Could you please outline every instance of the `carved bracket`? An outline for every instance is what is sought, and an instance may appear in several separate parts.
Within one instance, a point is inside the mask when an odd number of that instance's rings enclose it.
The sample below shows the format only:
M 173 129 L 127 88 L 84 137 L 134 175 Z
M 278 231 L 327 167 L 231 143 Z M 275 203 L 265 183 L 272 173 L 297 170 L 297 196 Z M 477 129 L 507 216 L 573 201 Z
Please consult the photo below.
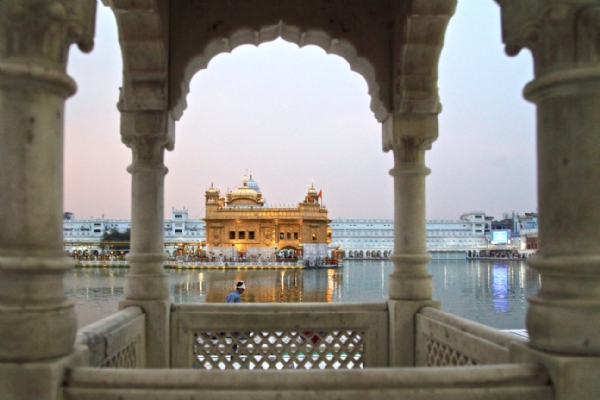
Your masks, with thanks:
M 439 59 L 444 43 L 445 32 L 450 18 L 455 12 L 457 0 L 443 0 L 423 1 L 413 0 L 405 2 L 398 2 L 397 8 L 394 12 L 397 17 L 394 24 L 393 46 L 394 52 L 393 58 L 394 88 L 394 113 L 441 113 L 437 84 Z
M 119 31 L 119 37 L 123 58 L 123 86 L 120 100 L 119 109 L 124 110 L 168 110 L 168 23 L 168 3 L 155 0 L 128 1 L 102 0 L 104 4 L 111 7 L 117 20 Z

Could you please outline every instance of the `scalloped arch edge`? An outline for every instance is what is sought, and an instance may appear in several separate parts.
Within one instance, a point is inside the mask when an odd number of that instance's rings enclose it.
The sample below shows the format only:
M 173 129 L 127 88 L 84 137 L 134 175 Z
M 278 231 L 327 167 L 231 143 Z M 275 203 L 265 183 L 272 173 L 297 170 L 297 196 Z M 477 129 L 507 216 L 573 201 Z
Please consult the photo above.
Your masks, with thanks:
M 375 69 L 369 60 L 358 55 L 354 46 L 349 42 L 334 38 L 325 32 L 319 29 L 303 31 L 294 26 L 285 25 L 281 20 L 277 25 L 266 26 L 257 31 L 249 29 L 241 29 L 234 32 L 228 37 L 213 40 L 208 43 L 203 52 L 192 59 L 186 66 L 181 84 L 181 98 L 177 99 L 170 111 L 174 120 L 179 120 L 187 108 L 186 98 L 190 91 L 190 82 L 197 72 L 207 68 L 212 58 L 221 53 L 228 53 L 242 45 L 258 45 L 273 41 L 280 37 L 284 40 L 297 45 L 301 48 L 307 45 L 314 45 L 319 47 L 329 54 L 338 55 L 347 61 L 351 70 L 361 75 L 367 83 L 369 96 L 371 97 L 370 108 L 378 122 L 386 121 L 390 113 L 380 98 L 380 88 L 377 82 Z

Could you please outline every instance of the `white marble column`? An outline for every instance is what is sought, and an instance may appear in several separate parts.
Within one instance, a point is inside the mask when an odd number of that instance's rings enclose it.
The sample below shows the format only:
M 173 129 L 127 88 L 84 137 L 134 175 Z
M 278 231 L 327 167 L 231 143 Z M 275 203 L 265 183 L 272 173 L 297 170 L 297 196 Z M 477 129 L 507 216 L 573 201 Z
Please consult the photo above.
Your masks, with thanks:
M 76 92 L 76 83 L 65 73 L 69 45 L 76 42 L 83 51 L 90 51 L 93 46 L 95 0 L 34 1 L 18 0 L 2 0 L 0 7 L 0 362 L 32 362 L 64 356 L 72 352 L 77 326 L 73 302 L 64 296 L 63 275 L 74 266 L 65 256 L 63 249 L 63 128 L 65 99 Z M 11 389 L 0 388 L 2 394 L 11 397 Z
M 132 267 L 126 276 L 125 291 L 125 301 L 121 302 L 121 308 L 134 305 L 143 308 L 146 314 L 147 328 L 147 354 L 146 358 L 148 367 L 163 368 L 169 366 L 169 313 L 171 303 L 168 274 L 164 270 L 166 255 L 164 247 L 164 184 L 165 176 L 168 171 L 163 162 L 165 148 L 172 148 L 174 124 L 167 111 L 121 111 L 121 127 L 122 139 L 132 150 L 132 164 L 127 168 L 132 176 L 132 201 L 131 252 L 126 256 Z
M 427 270 L 427 264 L 431 259 L 426 247 L 426 216 L 425 191 L 426 176 L 430 174 L 430 169 L 426 167 L 424 162 L 425 152 L 431 146 L 431 139 L 409 138 L 401 139 L 394 149 L 394 168 L 389 171 L 394 180 L 394 252 L 389 258 L 394 264 L 394 269 L 389 278 L 388 289 L 390 299 L 399 300 L 431 300 L 433 291 L 431 276 Z
M 533 347 L 559 353 L 600 355 L 600 184 L 600 54 L 600 1 L 594 0 L 573 2 L 564 1 L 540 1 L 533 4 L 511 1 L 499 1 L 503 14 L 503 32 L 507 52 L 514 56 L 523 46 L 532 50 L 535 66 L 535 79 L 525 87 L 524 94 L 527 99 L 537 104 L 537 134 L 539 231 L 540 247 L 537 256 L 529 259 L 529 264 L 542 274 L 542 285 L 539 292 L 529 299 L 530 305 L 527 317 L 527 326 Z
M 526 322 L 530 340 L 529 346 L 512 350 L 515 362 L 536 362 L 545 365 L 551 374 L 556 399 L 596 398 L 600 392 L 600 113 L 600 0 L 543 0 L 532 2 L 500 0 L 503 22 L 503 37 L 508 55 L 515 55 L 525 46 L 532 51 L 535 67 L 535 79 L 524 88 L 524 96 L 537 105 L 537 140 L 539 227 L 539 249 L 537 255 L 528 259 L 529 265 L 541 273 L 542 282 L 539 292 L 530 298 Z
M 391 366 L 414 366 L 415 326 L 415 313 L 424 306 L 439 307 L 439 303 L 432 300 L 433 289 L 431 276 L 427 270 L 427 265 L 431 258 L 427 251 L 426 240 L 426 206 L 425 195 L 426 177 L 431 171 L 425 165 L 425 152 L 430 149 L 438 134 L 437 114 L 407 114 L 392 116 L 384 124 L 384 150 L 392 150 L 394 155 L 394 167 L 390 172 L 394 180 L 394 253 L 389 257 L 395 266 L 389 277 L 388 286 L 390 317 L 390 358 L 389 362 Z

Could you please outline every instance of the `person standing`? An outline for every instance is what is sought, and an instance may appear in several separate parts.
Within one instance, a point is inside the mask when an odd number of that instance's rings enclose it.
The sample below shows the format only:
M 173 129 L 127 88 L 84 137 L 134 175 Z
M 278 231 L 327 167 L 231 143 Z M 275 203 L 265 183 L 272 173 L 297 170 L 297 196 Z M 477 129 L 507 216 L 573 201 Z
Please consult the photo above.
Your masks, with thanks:
M 226 303 L 240 303 L 241 301 L 241 295 L 245 290 L 245 286 L 244 281 L 238 281 L 236 285 L 236 287 L 232 292 L 227 295 L 226 299 Z

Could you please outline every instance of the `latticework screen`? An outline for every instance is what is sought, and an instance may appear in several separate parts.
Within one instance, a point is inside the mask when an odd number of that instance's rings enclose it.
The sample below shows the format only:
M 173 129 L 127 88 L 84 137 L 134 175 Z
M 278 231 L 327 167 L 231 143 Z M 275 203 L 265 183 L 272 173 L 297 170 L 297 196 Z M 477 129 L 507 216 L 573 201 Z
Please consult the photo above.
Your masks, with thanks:
M 427 366 L 433 367 L 450 366 L 456 366 L 477 365 L 477 362 L 473 359 L 452 348 L 429 337 L 426 340 L 426 354 Z
M 106 359 L 99 367 L 102 368 L 137 368 L 142 367 L 138 363 L 139 358 L 138 351 L 138 344 L 137 340 L 130 343 L 125 347 L 116 353 Z
M 363 368 L 364 348 L 364 332 L 350 331 L 316 331 L 260 332 L 195 332 L 194 355 L 194 369 L 278 369 L 350 369 Z

